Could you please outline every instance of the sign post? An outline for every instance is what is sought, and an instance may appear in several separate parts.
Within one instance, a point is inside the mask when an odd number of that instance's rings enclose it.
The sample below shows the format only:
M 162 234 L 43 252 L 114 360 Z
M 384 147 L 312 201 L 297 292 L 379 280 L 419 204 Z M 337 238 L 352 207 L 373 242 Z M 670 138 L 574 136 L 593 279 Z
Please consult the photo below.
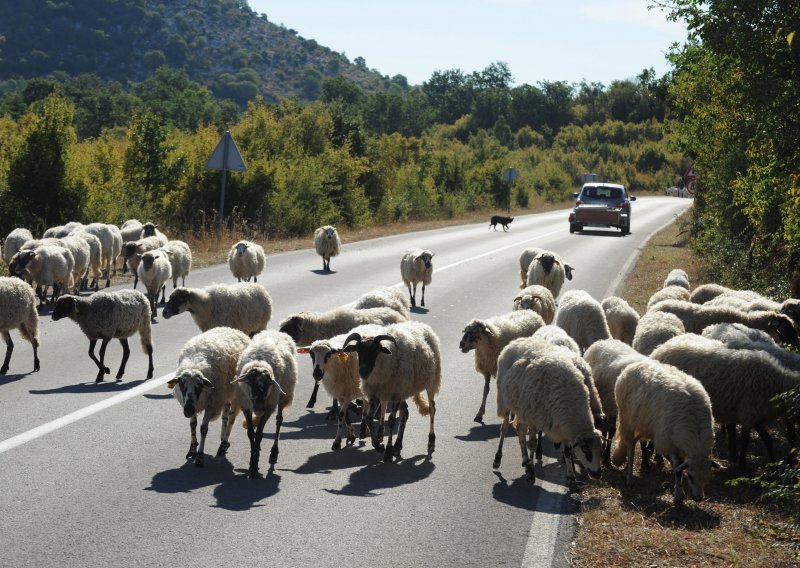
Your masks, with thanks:
M 508 196 L 507 203 L 508 207 L 507 210 L 510 214 L 511 191 L 511 187 L 514 183 L 518 177 L 518 170 L 512 167 L 504 169 L 503 175 L 504 179 L 509 183 Z
M 218 231 L 221 236 L 224 224 L 224 203 L 226 184 L 227 171 L 231 170 L 236 171 L 245 171 L 246 167 L 244 161 L 238 148 L 229 131 L 225 131 L 220 141 L 205 165 L 205 168 L 209 170 L 222 170 L 221 182 Z

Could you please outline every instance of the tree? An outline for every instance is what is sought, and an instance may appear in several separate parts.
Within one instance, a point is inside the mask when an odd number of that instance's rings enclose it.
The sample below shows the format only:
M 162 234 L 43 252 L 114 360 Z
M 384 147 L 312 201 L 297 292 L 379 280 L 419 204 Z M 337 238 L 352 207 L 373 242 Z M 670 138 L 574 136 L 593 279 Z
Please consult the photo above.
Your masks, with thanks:
M 451 70 L 443 72 L 435 71 L 428 82 L 423 83 L 422 88 L 428 99 L 429 104 L 434 114 L 434 121 L 439 123 L 450 124 L 462 116 L 469 113 L 472 105 L 472 88 L 460 70 Z
M 128 133 L 130 145 L 126 152 L 124 170 L 130 189 L 134 194 L 141 193 L 149 204 L 159 211 L 160 207 L 160 200 L 168 186 L 170 171 L 168 157 L 172 147 L 167 144 L 167 129 L 162 125 L 159 117 L 149 111 L 139 114 L 134 114 L 131 120 Z

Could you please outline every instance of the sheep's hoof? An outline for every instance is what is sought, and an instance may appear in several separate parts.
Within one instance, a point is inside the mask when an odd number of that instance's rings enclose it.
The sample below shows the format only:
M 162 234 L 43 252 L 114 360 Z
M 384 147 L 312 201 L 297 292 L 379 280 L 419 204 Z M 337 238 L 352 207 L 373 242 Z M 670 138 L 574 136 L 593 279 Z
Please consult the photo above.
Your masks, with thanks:
M 255 467 L 250 467 L 248 475 L 249 478 L 252 479 L 256 478 L 258 474 L 258 468 L 257 466 Z
M 533 464 L 529 462 L 525 467 L 526 473 L 528 478 L 531 483 L 535 483 L 536 477 L 534 468 Z
M 435 450 L 435 436 L 434 432 L 429 434 L 428 447 L 428 455 L 432 454 Z
M 341 449 L 342 445 L 341 444 L 341 439 L 337 439 L 333 442 L 332 449 L 334 451 L 342 450 Z M 349 443 L 349 439 L 348 437 L 348 441 Z
M 373 443 L 373 447 L 376 451 L 380 452 L 384 452 L 385 451 L 385 447 L 383 443 Z
M 199 452 L 196 456 L 194 464 L 195 467 L 198 468 L 204 467 L 204 454 L 200 453 Z
M 7 366 L 9 365 L 5 365 L 1 368 L 0 369 L 0 375 L 5 375 L 7 372 L 9 367 Z M 38 371 L 37 367 L 33 370 Z
M 95 383 L 99 383 L 104 381 L 104 376 L 103 374 L 99 374 L 96 379 L 95 382 Z
M 186 459 L 192 459 L 196 457 L 196 446 L 192 446 L 188 452 L 187 452 L 185 460 Z
M 383 457 L 383 461 L 384 463 L 388 463 L 392 461 L 392 453 L 393 451 L 391 446 L 389 446 L 384 453 Z
M 346 442 L 348 446 L 350 446 L 354 445 L 356 439 L 354 434 L 348 434 Z
M 580 490 L 578 482 L 573 478 L 574 479 L 568 479 L 568 488 L 570 492 L 575 493 L 579 492 Z
M 330 421 L 337 420 L 338 418 L 338 412 L 336 409 L 332 408 L 328 413 L 325 418 L 325 420 Z
M 478 423 L 483 424 L 483 413 L 478 413 L 474 418 L 474 422 Z
M 501 465 L 502 455 L 500 452 L 497 452 L 494 459 L 493 466 L 492 464 L 493 469 L 499 469 L 500 465 Z
M 222 441 L 217 451 L 216 455 L 217 457 L 224 456 L 227 452 L 231 444 L 227 441 Z
M 269 458 L 269 464 L 273 465 L 277 463 L 279 451 L 277 447 L 273 447 L 271 450 Z

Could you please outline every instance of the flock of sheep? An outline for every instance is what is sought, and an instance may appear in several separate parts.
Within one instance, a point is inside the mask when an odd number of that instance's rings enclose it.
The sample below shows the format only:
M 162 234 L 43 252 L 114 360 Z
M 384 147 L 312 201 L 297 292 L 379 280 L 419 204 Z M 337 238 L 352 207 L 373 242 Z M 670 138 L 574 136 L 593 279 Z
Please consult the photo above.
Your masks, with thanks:
M 0 278 L 0 329 L 8 347 L 0 375 L 7 372 L 13 346 L 8 330 L 17 329 L 34 347 L 34 371 L 38 370 L 38 317 L 34 288 L 40 288 L 40 304 L 52 285 L 53 319 L 73 318 L 90 341 L 90 356 L 98 368 L 97 382 L 110 372 L 103 359 L 109 340 L 120 340 L 124 357 L 115 378 L 122 379 L 129 353 L 127 339 L 137 332 L 149 362 L 147 379 L 153 374 L 151 324 L 160 293 L 165 320 L 188 311 L 201 331 L 180 350 L 177 371 L 168 384 L 190 423 L 190 446 L 186 457 L 203 466 L 209 422 L 221 417 L 222 427 L 218 456 L 226 453 L 235 418 L 241 410 L 250 444 L 250 477 L 258 475 L 263 432 L 269 418 L 275 414 L 275 435 L 268 462 L 276 464 L 284 409 L 292 404 L 298 377 L 298 354 L 309 354 L 315 386 L 307 407 L 314 407 L 320 383 L 333 401 L 330 417 L 339 423 L 331 449 L 356 443 L 353 417 L 360 420 L 359 438 L 367 437 L 387 462 L 400 458 L 411 398 L 421 415 L 429 417 L 428 454 L 434 453 L 436 402 L 442 379 L 441 344 L 430 325 L 410 319 L 418 284 L 422 283 L 421 307 L 433 273 L 432 251 L 412 248 L 400 260 L 401 277 L 409 292 L 387 287 L 366 292 L 350 307 L 289 315 L 274 329 L 267 329 L 274 308 L 268 291 L 255 281 L 266 265 L 263 247 L 244 240 L 230 249 L 229 266 L 238 283 L 191 288 L 176 285 L 191 269 L 191 250 L 181 241 L 170 241 L 151 224 L 128 222 L 116 232 L 111 225 L 60 226 L 38 241 L 18 228 L 5 239 L 3 255 L 14 278 Z M 534 462 L 542 457 L 541 438 L 546 435 L 562 451 L 570 488 L 576 489 L 578 468 L 598 479 L 602 466 L 627 464 L 627 482 L 631 483 L 636 441 L 642 445 L 642 470 L 647 470 L 652 453 L 669 458 L 674 474 L 674 502 L 682 503 L 684 471 L 692 498 L 699 501 L 717 463 L 712 458 L 714 421 L 725 427 L 730 461 L 744 469 L 751 428 L 760 434 L 771 460 L 776 458 L 766 427 L 781 416 L 771 397 L 800 385 L 800 357 L 779 344 L 798 344 L 800 301 L 775 302 L 752 292 L 705 284 L 692 290 L 684 270 L 672 270 L 641 316 L 622 298 L 612 296 L 599 301 L 580 288 L 560 292 L 575 270 L 553 251 L 526 248 L 520 256 L 521 291 L 510 302 L 509 313 L 467 322 L 459 346 L 462 353 L 474 352 L 474 367 L 484 379 L 481 401 L 474 421 L 483 422 L 492 376 L 496 379 L 497 412 L 502 427 L 493 466 L 499 469 L 508 425 L 514 424 L 527 477 L 536 480 Z M 79 296 L 80 287 L 94 287 L 104 277 L 108 286 L 119 254 L 144 284 L 148 295 L 130 289 Z M 334 227 L 327 226 L 317 230 L 313 242 L 327 272 L 342 243 Z M 786 421 L 789 442 L 794 443 L 794 423 Z M 173 292 L 164 298 L 167 280 L 173 279 Z M 73 248 L 90 250 L 77 261 Z M 101 344 L 99 358 L 93 353 L 98 340 Z M 201 413 L 200 439 L 195 430 Z M 736 426 L 742 430 L 737 449 Z

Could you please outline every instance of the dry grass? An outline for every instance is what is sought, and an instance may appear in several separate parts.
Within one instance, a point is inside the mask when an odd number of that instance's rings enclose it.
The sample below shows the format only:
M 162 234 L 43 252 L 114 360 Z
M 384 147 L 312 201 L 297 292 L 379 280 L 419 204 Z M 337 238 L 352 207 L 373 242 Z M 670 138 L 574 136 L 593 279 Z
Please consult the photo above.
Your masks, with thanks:
M 727 486 L 725 482 L 740 475 L 736 469 L 722 470 L 706 489 L 706 500 L 698 504 L 688 499 L 682 509 L 675 508 L 672 503 L 673 478 L 669 466 L 642 475 L 638 468 L 638 453 L 632 487 L 626 486 L 624 472 L 613 468 L 605 469 L 601 483 L 586 483 L 579 498 L 578 533 L 572 547 L 570 561 L 573 566 L 770 566 L 800 566 L 800 527 L 788 523 L 785 517 L 756 501 L 760 493 L 753 488 Z M 692 286 L 705 282 L 703 269 L 689 247 L 680 220 L 654 236 L 643 251 L 634 271 L 626 284 L 624 296 L 641 314 L 650 295 L 662 286 L 663 281 L 671 268 L 683 268 L 689 275 Z M 781 441 L 778 455 L 785 455 L 786 449 L 781 431 L 773 432 Z M 751 455 L 749 459 L 759 467 L 765 462 L 763 456 Z M 753 439 L 751 447 L 755 453 L 760 449 L 760 440 Z

